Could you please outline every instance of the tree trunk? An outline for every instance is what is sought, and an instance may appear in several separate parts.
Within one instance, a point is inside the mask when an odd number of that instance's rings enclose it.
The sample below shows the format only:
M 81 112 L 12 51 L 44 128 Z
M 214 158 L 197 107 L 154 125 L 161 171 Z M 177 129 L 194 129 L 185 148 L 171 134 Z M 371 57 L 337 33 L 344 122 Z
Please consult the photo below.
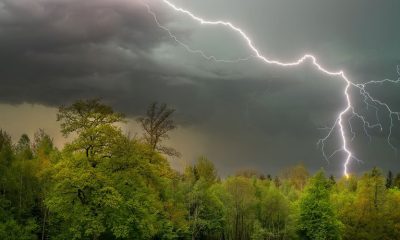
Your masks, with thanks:
M 44 215 L 44 217 L 42 225 L 42 235 L 41 240 L 44 240 L 45 238 L 45 228 L 47 219 L 48 209 L 49 208 L 45 208 Z

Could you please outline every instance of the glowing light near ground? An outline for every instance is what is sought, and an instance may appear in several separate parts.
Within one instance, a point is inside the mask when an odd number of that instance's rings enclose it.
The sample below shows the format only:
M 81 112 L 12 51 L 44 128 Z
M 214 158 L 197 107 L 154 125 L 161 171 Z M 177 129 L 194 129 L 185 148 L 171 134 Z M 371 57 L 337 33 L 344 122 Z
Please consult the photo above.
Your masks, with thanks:
M 343 91 L 343 95 L 347 103 L 338 114 L 333 126 L 330 127 L 327 135 L 318 141 L 318 145 L 320 145 L 324 157 L 327 161 L 339 152 L 344 152 L 346 156 L 344 160 L 343 169 L 343 173 L 347 178 L 349 175 L 349 165 L 352 160 L 360 161 L 349 148 L 349 143 L 354 139 L 355 135 L 351 126 L 350 120 L 356 118 L 360 120 L 363 125 L 365 134 L 369 137 L 371 137 L 368 133 L 368 129 L 378 128 L 382 133 L 383 127 L 379 118 L 379 111 L 384 110 L 387 114 L 390 120 L 389 131 L 387 135 L 388 144 L 396 151 L 396 149 L 391 142 L 392 130 L 396 120 L 400 122 L 400 112 L 393 111 L 389 105 L 375 98 L 367 91 L 366 87 L 370 85 L 391 84 L 400 84 L 400 78 L 396 80 L 387 79 L 376 81 L 371 81 L 364 83 L 355 83 L 346 76 L 343 70 L 333 71 L 328 69 L 320 64 L 315 56 L 311 54 L 306 54 L 295 61 L 291 62 L 283 62 L 263 56 L 260 52 L 254 45 L 250 37 L 240 28 L 230 22 L 219 20 L 214 21 L 206 20 L 197 16 L 190 11 L 179 7 L 167 0 L 159 0 L 172 10 L 185 15 L 203 25 L 218 25 L 226 27 L 237 33 L 246 43 L 248 48 L 253 52 L 252 56 L 232 60 L 226 59 L 219 59 L 214 56 L 210 56 L 206 54 L 201 50 L 193 49 L 188 45 L 179 40 L 168 28 L 160 23 L 155 12 L 151 9 L 149 5 L 144 2 L 143 3 L 154 19 L 158 27 L 166 31 L 172 39 L 184 48 L 190 53 L 197 54 L 206 59 L 218 62 L 231 62 L 231 63 L 248 60 L 252 58 L 256 58 L 267 64 L 276 65 L 282 67 L 291 67 L 299 65 L 309 60 L 321 73 L 332 76 L 336 76 L 343 80 L 346 85 Z M 362 96 L 367 109 L 372 109 L 375 113 L 376 118 L 374 123 L 370 123 L 365 115 L 356 111 L 349 92 L 353 88 L 358 89 L 360 96 Z M 340 134 L 342 143 L 341 148 L 336 150 L 328 156 L 325 150 L 325 143 L 332 135 L 337 127 Z M 350 128 L 350 132 L 352 136 L 350 140 L 348 138 L 349 133 L 346 127 Z M 398 65 L 397 70 L 400 77 L 400 69 Z M 345 115 L 349 115 L 348 119 Z

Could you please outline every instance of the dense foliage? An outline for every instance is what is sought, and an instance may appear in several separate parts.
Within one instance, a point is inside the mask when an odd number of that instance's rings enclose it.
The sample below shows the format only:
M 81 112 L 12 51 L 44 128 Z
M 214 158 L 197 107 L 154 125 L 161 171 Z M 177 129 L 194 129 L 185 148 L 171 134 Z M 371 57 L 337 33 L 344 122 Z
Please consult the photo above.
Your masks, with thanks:
M 40 129 L 32 140 L 25 134 L 15 144 L 7 133 L 0 130 L 0 239 L 165 239 L 278 239 L 400 239 L 400 174 L 394 175 L 391 171 L 386 179 L 380 170 L 375 168 L 359 177 L 353 176 L 336 181 L 332 176 L 327 178 L 321 170 L 312 177 L 302 165 L 294 166 L 273 177 L 248 170 L 241 171 L 224 179 L 220 178 L 212 162 L 202 156 L 183 172 L 173 171 L 163 154 L 177 155 L 175 150 L 158 144 L 175 126 L 171 118 L 173 111 L 164 105 L 152 104 L 144 117 L 138 119 L 145 131 L 144 138 L 132 138 L 121 131 L 118 124 L 124 121 L 124 116 L 95 99 L 60 107 L 58 115 L 62 132 L 65 136 L 72 134 L 73 140 L 61 150 L 54 147 L 51 137 Z

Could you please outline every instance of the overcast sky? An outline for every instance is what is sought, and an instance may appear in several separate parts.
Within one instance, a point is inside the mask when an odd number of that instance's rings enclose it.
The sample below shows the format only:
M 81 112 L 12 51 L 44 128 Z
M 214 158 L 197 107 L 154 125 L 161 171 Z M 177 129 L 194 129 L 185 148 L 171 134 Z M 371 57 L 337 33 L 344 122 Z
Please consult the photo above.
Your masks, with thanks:
M 145 111 L 146 106 L 153 101 L 165 102 L 177 109 L 176 119 L 180 127 L 172 136 L 170 143 L 183 153 L 183 158 L 174 162 L 191 162 L 200 155 L 205 155 L 214 162 L 223 175 L 245 168 L 251 168 L 274 174 L 286 166 L 302 162 L 313 171 L 323 167 L 331 173 L 340 174 L 344 156 L 340 154 L 326 162 L 316 144 L 328 132 L 322 128 L 332 125 L 345 104 L 343 79 L 324 76 L 308 63 L 292 68 L 283 68 L 264 64 L 256 59 L 238 63 L 217 63 L 188 52 L 169 37 L 167 32 L 159 28 L 140 0 L 0 0 L 0 128 L 6 129 L 16 138 L 23 132 L 33 133 L 39 126 L 51 133 L 59 144 L 63 142 L 55 119 L 56 107 L 83 98 L 99 97 L 133 119 Z M 352 1 L 290 0 L 174 0 L 173 2 L 205 18 L 227 20 L 242 28 L 250 36 L 262 54 L 271 58 L 286 61 L 294 60 L 306 53 L 314 53 L 329 70 L 343 69 L 351 80 L 357 83 L 388 78 L 395 79 L 399 77 L 395 67 L 400 64 L 399 0 L 371 1 L 356 0 Z M 201 49 L 207 54 L 223 59 L 247 57 L 251 53 L 241 37 L 225 28 L 200 25 L 186 16 L 181 15 L 169 8 L 159 0 L 145 0 L 156 13 L 161 24 L 168 27 L 179 40 L 195 49 Z M 364 133 L 358 120 L 352 122 L 356 136 L 349 146 L 364 163 L 355 163 L 350 166 L 352 172 L 360 172 L 375 165 L 385 169 L 400 170 L 400 159 L 385 141 L 390 124 L 387 112 L 380 110 L 379 116 L 384 127 L 384 131 L 370 131 L 371 141 Z M 373 96 L 389 104 L 393 110 L 400 111 L 400 85 L 384 84 L 369 89 Z M 392 144 L 400 148 L 400 122 L 394 121 Z M 335 150 L 339 145 L 335 132 L 328 144 L 328 150 Z M 355 106 L 374 122 L 376 118 L 361 104 Z M 134 123 L 129 123 L 125 131 L 137 132 L 137 128 Z M 355 93 L 354 102 L 360 97 Z

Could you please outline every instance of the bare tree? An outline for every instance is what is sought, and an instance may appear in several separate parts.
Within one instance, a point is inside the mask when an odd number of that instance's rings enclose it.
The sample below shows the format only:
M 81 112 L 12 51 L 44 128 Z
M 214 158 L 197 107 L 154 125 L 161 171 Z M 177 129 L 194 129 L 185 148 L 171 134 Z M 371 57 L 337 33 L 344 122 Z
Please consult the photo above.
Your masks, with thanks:
M 175 150 L 175 149 L 161 145 L 162 140 L 169 138 L 168 133 L 177 127 L 175 123 L 172 118 L 172 115 L 175 111 L 175 109 L 170 108 L 165 104 L 159 104 L 156 102 L 150 104 L 146 112 L 146 116 L 138 118 L 137 120 L 141 125 L 144 131 L 144 138 L 147 143 L 153 151 L 157 151 L 165 154 L 171 156 L 180 156 L 180 153 Z

